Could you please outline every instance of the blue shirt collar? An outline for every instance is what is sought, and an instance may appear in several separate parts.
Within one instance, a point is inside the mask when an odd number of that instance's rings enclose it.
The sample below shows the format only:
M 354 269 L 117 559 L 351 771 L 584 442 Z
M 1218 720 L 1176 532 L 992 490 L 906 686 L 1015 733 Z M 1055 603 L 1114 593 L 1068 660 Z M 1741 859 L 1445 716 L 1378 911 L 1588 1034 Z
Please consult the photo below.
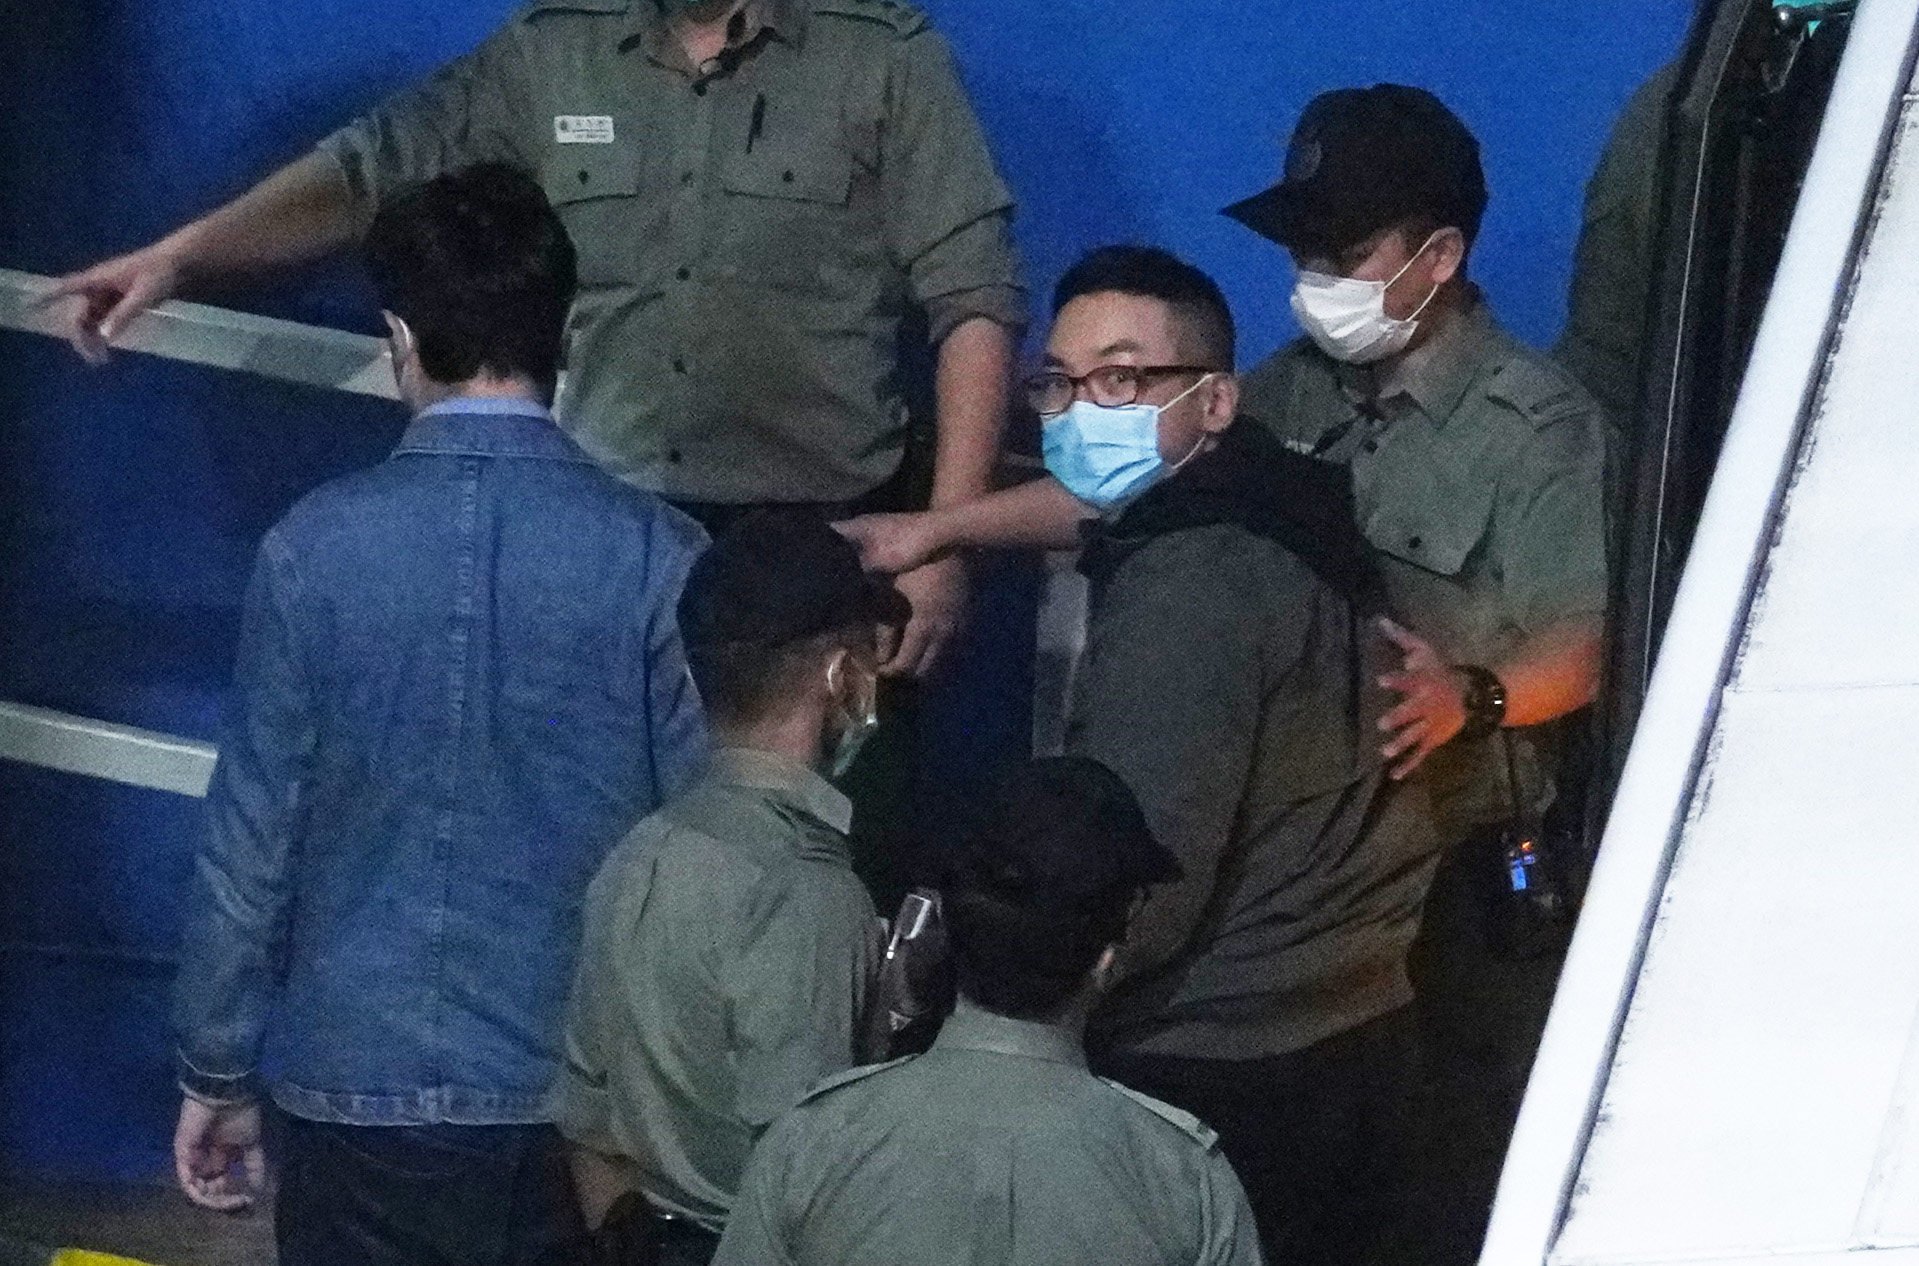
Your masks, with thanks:
M 418 413 L 415 419 L 446 415 L 521 416 L 551 420 L 553 415 L 547 407 L 531 400 L 509 397 L 466 397 L 456 396 L 430 405 Z
M 530 400 L 492 397 L 457 397 L 433 404 L 416 415 L 404 434 L 395 455 L 414 453 L 530 458 L 591 463 L 592 458 L 559 428 L 549 409 Z

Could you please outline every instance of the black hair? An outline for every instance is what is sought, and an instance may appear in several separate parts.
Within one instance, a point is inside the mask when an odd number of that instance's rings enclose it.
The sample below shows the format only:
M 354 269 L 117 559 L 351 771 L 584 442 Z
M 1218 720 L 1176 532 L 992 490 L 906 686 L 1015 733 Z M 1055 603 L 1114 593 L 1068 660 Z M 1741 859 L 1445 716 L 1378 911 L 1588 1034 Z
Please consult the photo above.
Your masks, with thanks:
M 771 716 L 805 687 L 805 678 L 838 648 L 873 650 L 875 642 L 873 625 L 861 622 L 782 645 L 742 641 L 685 646 L 688 667 L 705 708 L 716 721 L 739 723 Z
M 404 320 L 415 334 L 422 370 L 437 383 L 456 384 L 486 373 L 501 377 L 523 375 L 550 390 L 558 377 L 567 313 L 578 285 L 575 248 L 539 184 L 530 175 L 506 164 L 486 163 L 467 167 L 406 188 L 388 200 L 374 217 L 362 250 L 381 306 Z
M 1190 351 L 1181 352 L 1208 366 L 1229 371 L 1235 366 L 1236 330 L 1230 307 L 1216 282 L 1206 273 L 1165 250 L 1141 245 L 1109 245 L 1090 252 L 1065 272 L 1054 291 L 1052 310 L 1055 317 L 1073 300 L 1090 294 L 1117 293 L 1161 301 L 1172 311 L 1183 342 L 1190 344 Z
M 1070 911 L 1036 909 L 980 883 L 952 879 L 941 895 L 959 990 L 977 1005 L 994 1013 L 1020 1019 L 1045 1020 L 1054 1016 L 1083 986 L 1105 948 L 1123 940 L 1127 918 L 1139 889 L 1112 890 L 1088 907 Z

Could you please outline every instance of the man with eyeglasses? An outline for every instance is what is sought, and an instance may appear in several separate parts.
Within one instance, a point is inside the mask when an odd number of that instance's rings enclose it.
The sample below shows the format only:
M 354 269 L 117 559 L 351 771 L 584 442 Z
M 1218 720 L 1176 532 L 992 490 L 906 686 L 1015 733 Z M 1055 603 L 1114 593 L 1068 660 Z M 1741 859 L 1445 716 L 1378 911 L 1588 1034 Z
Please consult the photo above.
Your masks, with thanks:
M 1137 793 L 1153 832 L 1179 860 L 1184 878 L 1156 889 L 1129 930 L 1112 988 L 1088 1031 L 1097 1070 L 1207 1121 L 1247 1188 L 1269 1261 L 1355 1263 L 1378 1260 L 1403 1192 L 1406 1144 L 1399 1131 L 1416 1074 L 1406 959 L 1431 871 L 1433 846 L 1423 789 L 1389 779 L 1376 724 L 1390 702 L 1378 685 L 1392 652 L 1371 621 L 1377 587 L 1342 471 L 1289 451 L 1265 428 L 1239 420 L 1233 319 L 1216 285 L 1200 271 L 1155 248 L 1107 247 L 1079 262 L 1058 285 L 1044 367 L 1026 381 L 1052 476 L 963 509 L 878 526 L 925 534 L 912 548 L 1032 543 L 1035 522 L 1079 520 L 1092 595 L 1086 652 L 1077 674 L 1066 748 L 1112 767 Z

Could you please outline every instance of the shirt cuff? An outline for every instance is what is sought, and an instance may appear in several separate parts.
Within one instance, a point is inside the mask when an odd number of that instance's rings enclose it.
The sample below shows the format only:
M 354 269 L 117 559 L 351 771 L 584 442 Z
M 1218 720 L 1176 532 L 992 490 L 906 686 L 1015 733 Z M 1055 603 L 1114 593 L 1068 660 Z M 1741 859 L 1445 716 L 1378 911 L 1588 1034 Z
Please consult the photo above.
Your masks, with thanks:
M 209 1072 L 195 1066 L 183 1052 L 176 1052 L 175 1064 L 177 1082 L 183 1094 L 201 1103 L 216 1107 L 240 1106 L 257 1102 L 260 1097 L 257 1070 L 230 1074 Z
M 1027 295 L 1019 286 L 1001 284 L 975 288 L 929 299 L 925 304 L 932 343 L 937 347 L 960 325 L 977 317 L 990 320 L 1018 334 L 1025 329 L 1028 317 Z

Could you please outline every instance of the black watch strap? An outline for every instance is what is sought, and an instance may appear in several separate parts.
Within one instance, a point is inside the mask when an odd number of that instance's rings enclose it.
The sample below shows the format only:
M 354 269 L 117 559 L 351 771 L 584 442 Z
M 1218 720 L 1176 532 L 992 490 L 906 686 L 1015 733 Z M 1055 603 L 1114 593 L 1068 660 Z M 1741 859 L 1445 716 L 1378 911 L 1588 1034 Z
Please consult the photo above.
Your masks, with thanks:
M 1497 731 L 1504 723 L 1507 704 L 1506 691 L 1503 683 L 1491 670 L 1475 665 L 1455 665 L 1454 670 L 1464 678 L 1466 687 L 1463 701 L 1466 713 L 1466 721 L 1460 736 L 1471 740 L 1485 737 Z

